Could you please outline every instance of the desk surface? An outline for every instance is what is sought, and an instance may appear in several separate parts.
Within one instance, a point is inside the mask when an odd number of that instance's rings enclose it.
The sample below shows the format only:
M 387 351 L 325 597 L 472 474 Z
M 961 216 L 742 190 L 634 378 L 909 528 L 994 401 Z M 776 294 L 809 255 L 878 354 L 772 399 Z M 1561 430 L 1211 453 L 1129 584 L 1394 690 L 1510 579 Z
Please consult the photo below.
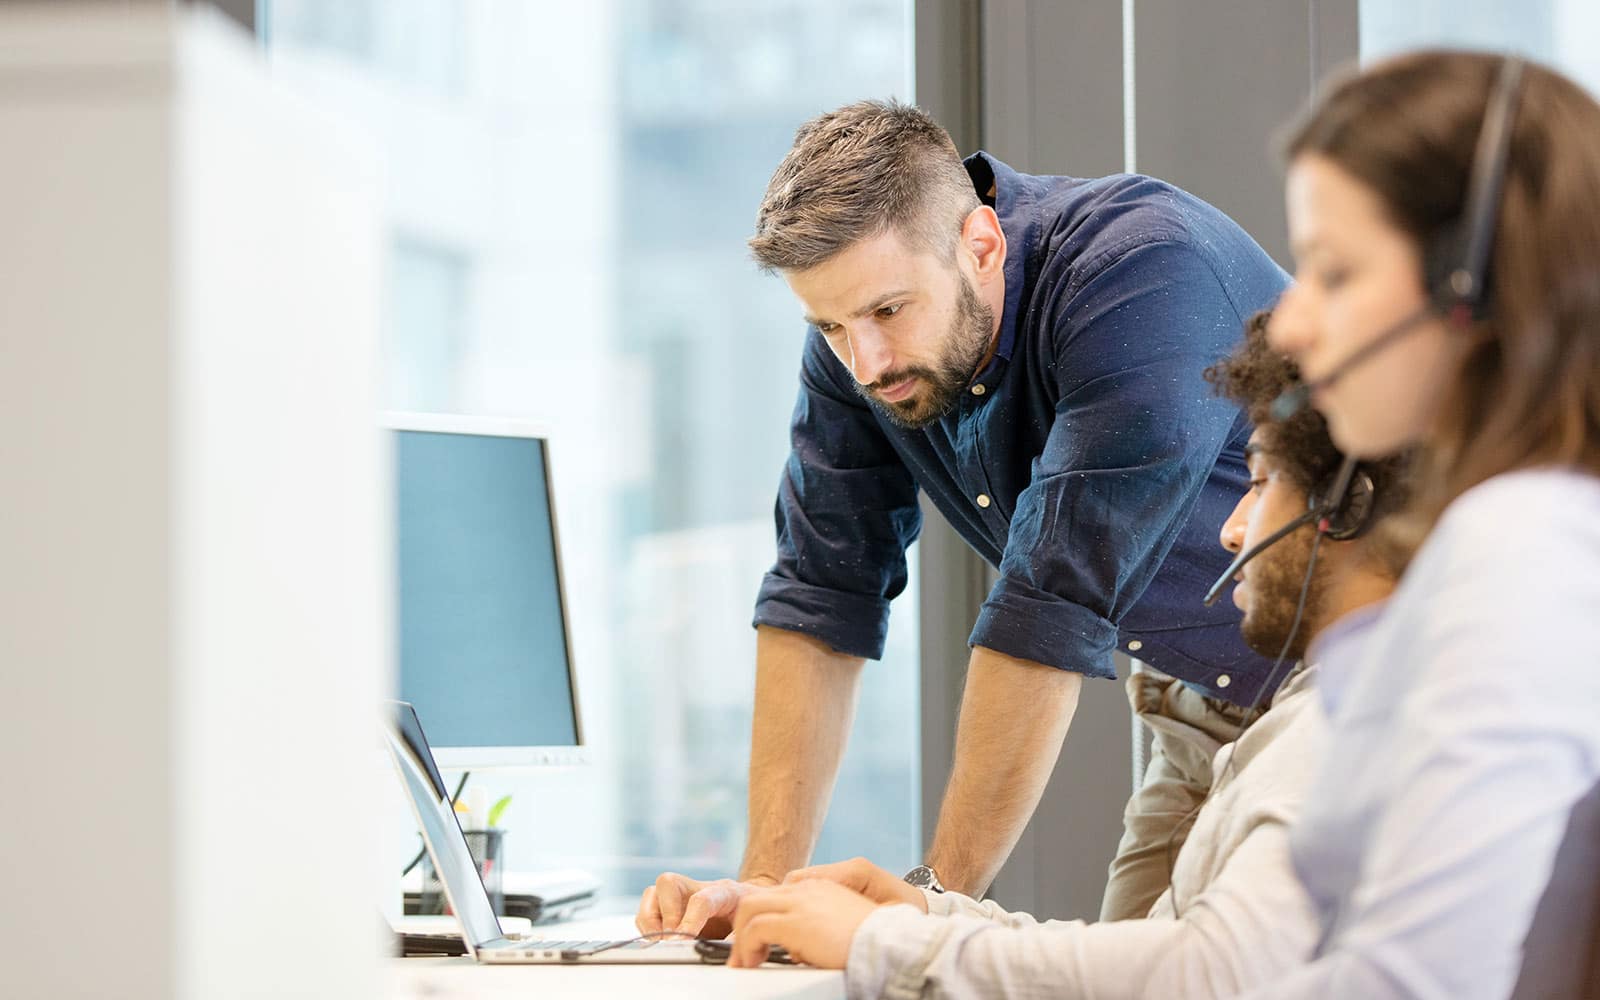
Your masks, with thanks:
M 778 966 L 749 970 L 706 965 L 556 965 L 484 966 L 464 957 L 394 959 L 389 963 L 386 996 L 395 1000 L 447 1000 L 454 998 L 527 998 L 535 996 L 586 997 L 643 997 L 694 1000 L 708 996 L 747 998 L 758 1000 L 842 1000 L 846 991 L 842 972 Z M 630 916 L 616 914 L 536 927 L 540 936 L 567 939 L 610 939 L 628 937 L 635 933 Z
M 842 972 L 776 966 L 752 970 L 690 965 L 560 965 L 482 966 L 462 956 L 458 958 L 414 958 L 393 960 L 386 996 L 400 1000 L 445 1000 L 474 998 L 585 997 L 643 997 L 694 1000 L 710 996 L 748 998 L 755 1000 L 842 1000 L 845 994 Z

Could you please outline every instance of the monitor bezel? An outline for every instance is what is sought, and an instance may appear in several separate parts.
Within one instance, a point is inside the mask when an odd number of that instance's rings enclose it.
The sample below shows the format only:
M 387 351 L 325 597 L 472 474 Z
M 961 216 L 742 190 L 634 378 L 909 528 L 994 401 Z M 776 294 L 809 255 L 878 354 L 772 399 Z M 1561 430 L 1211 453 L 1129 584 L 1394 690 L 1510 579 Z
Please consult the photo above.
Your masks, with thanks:
M 387 432 L 414 432 L 536 439 L 542 443 L 545 488 L 550 515 L 557 595 L 560 609 L 576 744 L 569 746 L 432 746 L 437 765 L 444 770 L 468 770 L 575 765 L 590 761 L 577 680 L 572 633 L 552 469 L 552 443 L 549 428 L 531 421 L 513 418 L 443 414 L 402 411 L 383 412 L 380 426 Z M 396 672 L 399 652 L 396 647 Z

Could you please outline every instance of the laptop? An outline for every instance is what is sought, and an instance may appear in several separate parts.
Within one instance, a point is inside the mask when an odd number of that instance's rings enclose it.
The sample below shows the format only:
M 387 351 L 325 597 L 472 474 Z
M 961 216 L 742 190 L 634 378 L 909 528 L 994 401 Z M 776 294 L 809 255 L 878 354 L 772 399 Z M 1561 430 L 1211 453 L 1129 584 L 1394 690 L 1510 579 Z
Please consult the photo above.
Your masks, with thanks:
M 596 941 L 536 940 L 505 936 L 460 828 L 448 792 L 413 706 L 405 702 L 386 702 L 385 743 L 397 767 L 402 784 L 452 910 L 457 915 L 468 953 L 478 962 L 488 964 L 644 963 L 661 964 L 699 963 L 703 961 L 694 941 L 685 939 Z

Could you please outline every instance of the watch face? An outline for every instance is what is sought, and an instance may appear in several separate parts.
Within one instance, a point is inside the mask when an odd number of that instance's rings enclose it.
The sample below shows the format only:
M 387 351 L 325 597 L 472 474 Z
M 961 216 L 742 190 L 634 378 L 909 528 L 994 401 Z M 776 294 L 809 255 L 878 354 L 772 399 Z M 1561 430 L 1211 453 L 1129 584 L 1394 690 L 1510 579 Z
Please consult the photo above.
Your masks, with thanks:
M 932 869 L 924 864 L 914 868 L 904 876 L 904 881 L 913 886 L 918 888 L 942 891 L 936 875 Z

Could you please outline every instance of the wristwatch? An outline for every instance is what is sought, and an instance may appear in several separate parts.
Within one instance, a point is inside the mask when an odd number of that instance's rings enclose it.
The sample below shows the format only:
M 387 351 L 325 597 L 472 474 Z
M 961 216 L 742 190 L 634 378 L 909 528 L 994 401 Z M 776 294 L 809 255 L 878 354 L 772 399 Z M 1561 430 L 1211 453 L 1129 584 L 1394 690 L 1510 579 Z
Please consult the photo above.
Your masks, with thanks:
M 924 864 L 913 868 L 903 876 L 903 880 L 914 887 L 929 890 L 936 893 L 942 893 L 946 891 L 933 868 Z

